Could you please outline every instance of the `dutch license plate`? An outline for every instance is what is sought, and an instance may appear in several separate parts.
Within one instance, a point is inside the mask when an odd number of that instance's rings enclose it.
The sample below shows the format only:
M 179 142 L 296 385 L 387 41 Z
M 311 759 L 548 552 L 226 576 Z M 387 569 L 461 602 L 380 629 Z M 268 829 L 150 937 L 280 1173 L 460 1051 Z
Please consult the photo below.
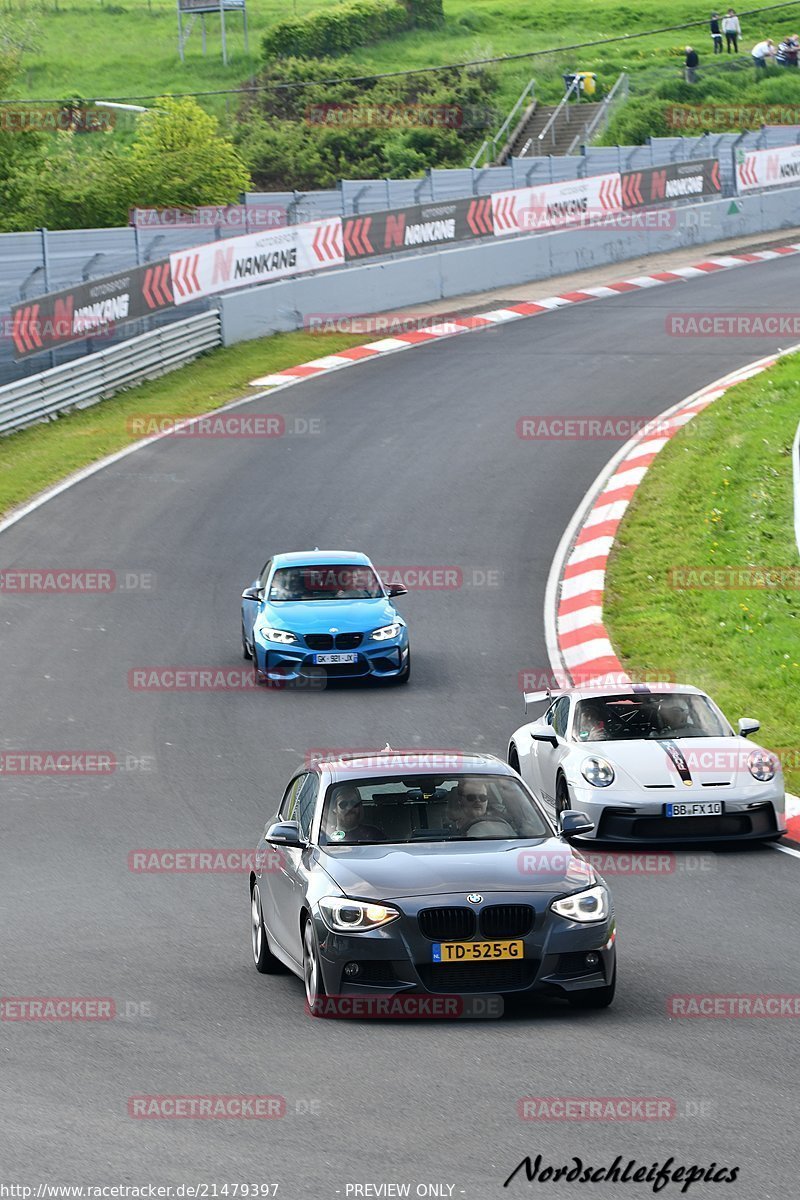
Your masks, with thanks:
M 355 653 L 318 653 L 314 655 L 314 661 L 315 665 L 353 664 L 358 661 L 358 655 Z
M 671 818 L 686 817 L 715 816 L 723 815 L 723 803 L 719 801 L 690 801 L 692 802 L 670 803 L 666 805 L 666 816 Z
M 432 948 L 432 962 L 437 963 L 449 963 L 483 961 L 516 960 L 524 958 L 524 946 L 521 940 L 512 941 L 466 942 L 455 942 L 435 943 Z

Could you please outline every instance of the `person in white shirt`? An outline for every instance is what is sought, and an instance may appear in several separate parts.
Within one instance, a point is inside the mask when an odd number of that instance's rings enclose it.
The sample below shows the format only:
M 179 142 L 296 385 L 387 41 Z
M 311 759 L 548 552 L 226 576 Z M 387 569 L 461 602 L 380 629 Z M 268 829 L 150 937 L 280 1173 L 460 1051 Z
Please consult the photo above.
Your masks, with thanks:
M 773 40 L 768 38 L 758 43 L 751 52 L 753 61 L 756 68 L 762 69 L 766 69 L 767 60 L 775 58 L 776 52 Z
M 730 8 L 727 13 L 722 22 L 722 30 L 725 35 L 728 53 L 738 53 L 738 39 L 741 34 L 741 28 L 739 20 L 734 10 Z

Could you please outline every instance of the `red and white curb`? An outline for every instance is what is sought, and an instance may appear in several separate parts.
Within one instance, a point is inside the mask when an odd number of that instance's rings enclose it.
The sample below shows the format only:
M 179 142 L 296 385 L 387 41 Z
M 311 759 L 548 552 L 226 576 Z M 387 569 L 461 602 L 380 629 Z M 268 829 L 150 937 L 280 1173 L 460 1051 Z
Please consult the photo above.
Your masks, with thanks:
M 757 252 L 715 256 L 693 265 L 564 293 L 532 302 L 522 302 L 476 315 L 462 317 L 435 323 L 425 328 L 400 333 L 329 355 L 252 380 L 250 386 L 262 388 L 282 387 L 414 346 L 500 324 L 539 315 L 573 304 L 625 294 L 629 292 L 687 280 L 719 271 L 800 253 L 800 242 Z
M 547 588 L 545 619 L 550 660 L 558 676 L 580 686 L 612 678 L 615 684 L 631 681 L 615 652 L 603 621 L 603 605 L 608 559 L 627 508 L 653 461 L 675 433 L 733 386 L 774 366 L 777 359 L 800 350 L 800 343 L 726 375 L 664 412 L 628 441 L 595 480 L 568 527 L 555 556 Z M 790 837 L 800 844 L 800 798 L 787 795 L 787 821 Z

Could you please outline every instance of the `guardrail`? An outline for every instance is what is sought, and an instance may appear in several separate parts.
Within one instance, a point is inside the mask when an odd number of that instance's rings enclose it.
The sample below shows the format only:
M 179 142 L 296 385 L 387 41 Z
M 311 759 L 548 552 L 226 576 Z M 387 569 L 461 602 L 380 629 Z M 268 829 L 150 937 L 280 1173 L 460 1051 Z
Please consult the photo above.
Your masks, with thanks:
M 628 98 L 630 90 L 628 73 L 622 72 L 603 101 L 600 108 L 594 117 L 584 130 L 578 133 L 567 150 L 567 155 L 574 154 L 580 142 L 588 145 L 597 134 L 607 126 L 612 110 L 620 102 Z
M 115 346 L 0 388 L 0 435 L 41 422 L 65 412 L 90 406 L 119 391 L 163 374 L 187 363 L 201 354 L 222 344 L 220 316 L 216 309 L 138 336 Z
M 794 494 L 794 520 L 795 534 L 798 550 L 800 553 L 800 426 L 799 424 L 793 445 L 793 472 Z
M 513 119 L 529 96 L 533 99 L 535 95 L 535 80 L 531 79 L 522 92 L 497 133 L 492 137 L 484 141 L 470 163 L 470 167 L 474 168 L 480 165 L 491 165 L 497 158 L 497 146 L 503 136 L 510 127 Z

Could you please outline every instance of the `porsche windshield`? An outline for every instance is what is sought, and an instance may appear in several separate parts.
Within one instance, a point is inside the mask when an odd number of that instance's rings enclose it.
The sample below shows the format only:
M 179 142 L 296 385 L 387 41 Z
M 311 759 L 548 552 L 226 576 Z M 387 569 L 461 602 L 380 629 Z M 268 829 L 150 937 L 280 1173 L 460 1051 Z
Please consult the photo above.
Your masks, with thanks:
M 533 801 L 515 779 L 509 776 L 479 774 L 345 781 L 332 785 L 325 800 L 320 831 L 320 843 L 327 846 L 380 843 L 405 843 L 549 837 L 552 833 Z
M 717 737 L 731 736 L 732 732 L 720 719 L 704 696 L 683 693 L 647 694 L 632 693 L 628 695 L 619 695 L 581 700 L 577 703 L 574 726 L 574 738 L 580 742 Z
M 300 566 L 277 569 L 272 578 L 268 598 L 270 602 L 354 599 L 377 599 L 385 596 L 381 582 L 371 567 L 360 564 L 325 564 L 310 566 Z

